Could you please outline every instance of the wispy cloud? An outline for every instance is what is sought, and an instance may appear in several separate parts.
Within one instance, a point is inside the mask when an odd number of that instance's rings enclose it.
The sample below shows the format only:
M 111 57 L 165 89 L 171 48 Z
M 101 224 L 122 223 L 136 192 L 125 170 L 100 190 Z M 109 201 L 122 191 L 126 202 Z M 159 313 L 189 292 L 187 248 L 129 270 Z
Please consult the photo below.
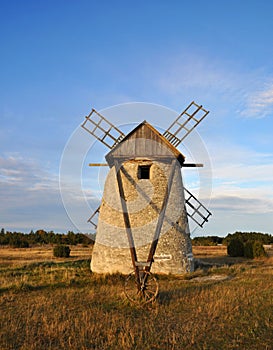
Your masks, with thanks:
M 273 201 L 266 198 L 264 199 L 259 196 L 252 196 L 248 193 L 248 197 L 243 197 L 243 194 L 239 192 L 235 195 L 223 196 L 225 195 L 218 196 L 213 199 L 211 207 L 212 211 L 224 211 L 227 213 L 250 214 L 258 214 L 273 213 Z
M 179 55 L 172 59 L 169 59 L 168 69 L 166 70 L 162 69 L 161 73 L 159 73 L 159 86 L 163 89 L 174 94 L 179 94 L 183 92 L 191 91 L 192 89 L 206 91 L 218 90 L 227 92 L 234 89 L 235 85 L 237 85 L 238 75 L 234 72 L 226 68 L 224 64 L 219 63 L 212 58 L 200 55 L 188 54 Z
M 57 176 L 54 174 L 48 171 L 36 161 L 32 159 L 27 159 L 22 157 L 18 154 L 13 154 L 11 155 L 0 156 L 0 184 L 15 185 L 16 187 L 20 187 L 24 188 L 28 190 L 37 190 L 46 188 L 49 189 L 56 190 L 57 180 Z
M 269 83 L 268 83 L 263 87 L 259 90 L 252 92 L 251 92 L 246 101 L 245 107 L 246 108 L 241 111 L 241 115 L 248 117 L 262 118 L 267 116 L 271 114 L 273 114 L 273 82 Z
M 235 113 L 239 116 L 257 118 L 263 118 L 273 112 L 273 77 L 265 73 L 264 69 L 258 69 L 250 72 L 233 62 L 223 61 L 207 55 L 186 53 L 188 54 L 179 54 L 172 58 L 167 58 L 163 67 L 157 67 L 158 80 L 156 80 L 157 86 L 166 94 L 171 94 L 176 100 L 178 96 L 188 99 L 192 98 L 199 99 L 203 102 L 208 104 L 213 103 L 214 111 L 217 109 L 217 114 Z
M 22 228 L 26 230 L 40 228 L 42 225 L 44 229 L 57 227 L 60 220 L 65 221 L 65 213 L 62 206 L 59 190 L 58 177 L 44 168 L 37 162 L 31 159 L 22 158 L 19 154 L 13 155 L 0 156 L 0 194 L 2 199 L 0 202 L 0 214 L 1 212 L 0 222 L 1 226 L 10 229 Z
M 218 145 L 217 151 L 212 155 L 214 160 L 213 173 L 213 190 L 211 202 L 211 206 L 217 210 L 224 210 L 227 212 L 233 212 L 237 211 L 241 213 L 249 214 L 266 213 L 273 212 L 273 195 L 272 191 L 273 183 L 272 175 L 273 171 L 273 154 L 257 152 L 246 148 L 232 145 Z

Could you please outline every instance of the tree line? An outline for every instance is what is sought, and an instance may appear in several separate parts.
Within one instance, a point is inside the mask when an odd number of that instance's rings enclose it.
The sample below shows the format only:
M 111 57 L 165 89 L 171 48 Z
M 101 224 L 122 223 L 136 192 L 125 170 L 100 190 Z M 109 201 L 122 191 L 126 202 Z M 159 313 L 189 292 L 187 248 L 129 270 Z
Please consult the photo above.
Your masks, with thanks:
M 68 231 L 66 234 L 62 233 L 55 233 L 52 231 L 47 232 L 47 231 L 41 229 L 36 231 L 30 231 L 30 233 L 14 232 L 6 231 L 3 227 L 0 232 L 0 245 L 4 245 L 21 248 L 33 246 L 37 245 L 54 244 L 76 245 L 78 244 L 89 245 L 94 243 L 95 236 L 81 233 L 75 233 L 72 231 Z
M 91 234 L 75 233 L 69 230 L 66 234 L 62 233 L 56 233 L 53 231 L 46 231 L 41 229 L 34 232 L 33 230 L 28 233 L 5 231 L 3 227 L 0 232 L 0 245 L 5 245 L 13 247 L 27 247 L 36 245 L 51 244 L 58 244 L 75 245 L 79 244 L 88 245 L 93 244 L 95 240 L 95 235 Z M 215 246 L 219 244 L 228 245 L 232 239 L 238 239 L 244 243 L 251 241 L 258 241 L 264 244 L 273 244 L 273 236 L 267 233 L 253 232 L 243 232 L 237 231 L 234 233 L 229 233 L 226 237 L 210 236 L 196 237 L 192 239 L 192 245 L 197 246 Z
M 214 246 L 219 244 L 228 245 L 231 240 L 233 239 L 237 239 L 244 243 L 257 241 L 262 243 L 263 244 L 273 244 L 273 236 L 267 233 L 253 232 L 243 232 L 237 231 L 231 234 L 230 232 L 226 237 L 211 236 L 197 237 L 196 237 L 192 239 L 192 245 L 197 246 Z

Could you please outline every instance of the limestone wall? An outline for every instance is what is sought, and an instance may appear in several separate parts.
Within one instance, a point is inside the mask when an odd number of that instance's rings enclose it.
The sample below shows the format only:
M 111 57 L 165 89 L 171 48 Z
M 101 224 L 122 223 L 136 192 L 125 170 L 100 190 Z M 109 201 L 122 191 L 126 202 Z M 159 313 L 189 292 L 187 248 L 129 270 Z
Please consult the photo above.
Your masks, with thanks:
M 128 212 L 133 237 L 139 261 L 146 261 L 151 243 L 154 236 L 166 191 L 171 170 L 171 163 L 145 159 L 134 159 L 124 163 L 121 172 L 121 176 L 124 192 L 124 198 Z M 96 240 L 92 256 L 91 266 L 92 272 L 103 273 L 110 273 L 119 272 L 127 274 L 133 270 L 119 192 L 115 167 L 111 167 L 106 180 L 99 218 Z M 155 273 L 172 273 L 177 274 L 191 271 L 193 267 L 191 256 L 192 252 L 187 219 L 184 207 L 184 197 L 180 166 L 178 161 L 175 166 L 175 171 L 170 191 L 164 219 L 152 269 Z M 138 166 L 147 164 L 151 165 L 150 172 L 150 179 L 138 179 Z

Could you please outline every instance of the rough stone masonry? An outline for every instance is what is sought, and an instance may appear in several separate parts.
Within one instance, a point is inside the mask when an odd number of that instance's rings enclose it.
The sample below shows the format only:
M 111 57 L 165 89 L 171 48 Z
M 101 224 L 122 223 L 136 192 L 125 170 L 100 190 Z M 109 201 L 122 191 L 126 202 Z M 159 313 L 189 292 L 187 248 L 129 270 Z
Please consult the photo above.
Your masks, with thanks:
M 180 274 L 193 271 L 193 263 L 192 252 L 187 215 L 185 205 L 183 182 L 181 174 L 181 162 L 185 161 L 183 155 L 175 148 L 151 126 L 147 123 L 143 122 L 129 134 L 119 145 L 105 156 L 110 168 L 106 181 L 99 216 L 96 239 L 92 255 L 91 266 L 92 271 L 98 273 L 113 273 L 118 272 L 126 274 L 130 273 L 133 269 L 123 212 L 124 208 L 124 200 L 130 223 L 130 227 L 136 250 L 138 261 L 147 261 L 149 251 L 154 235 L 167 191 L 167 203 L 158 243 L 153 262 L 151 271 L 155 273 L 174 274 Z M 120 172 L 123 194 L 123 198 L 120 197 L 119 185 L 117 179 L 117 171 Z M 172 181 L 169 181 L 172 171 L 174 171 Z

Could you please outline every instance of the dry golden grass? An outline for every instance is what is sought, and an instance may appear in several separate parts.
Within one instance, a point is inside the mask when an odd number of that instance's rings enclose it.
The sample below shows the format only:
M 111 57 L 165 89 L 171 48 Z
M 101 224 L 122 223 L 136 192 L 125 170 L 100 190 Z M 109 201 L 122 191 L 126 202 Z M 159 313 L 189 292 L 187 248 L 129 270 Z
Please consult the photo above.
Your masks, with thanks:
M 0 246 L 0 266 L 15 266 L 28 264 L 36 262 L 49 261 L 61 261 L 63 260 L 68 261 L 65 259 L 55 258 L 53 255 L 53 247 L 49 245 L 45 245 L 47 246 L 28 248 L 12 248 L 5 246 Z M 71 256 L 68 260 L 89 259 L 91 255 L 92 249 L 91 247 L 84 247 L 79 245 L 77 246 L 70 246 L 71 251 L 70 256 Z
M 238 257 L 229 257 L 227 254 L 227 247 L 223 245 L 218 245 L 220 246 L 193 246 L 193 253 L 195 258 L 197 259 L 201 259 L 203 262 L 211 264 L 221 264 L 219 265 L 228 264 L 226 265 L 235 264 L 245 263 L 248 261 L 244 258 Z
M 194 256 L 198 257 L 211 256 L 209 257 L 216 256 L 227 256 L 227 247 L 223 245 L 218 245 L 216 246 L 193 246 L 193 250 Z
M 183 276 L 177 277 L 159 276 L 160 292 L 157 302 L 151 308 L 141 308 L 129 304 L 123 294 L 124 277 L 120 275 L 104 276 L 95 275 L 90 272 L 88 260 L 84 259 L 77 253 L 77 258 L 58 260 L 47 254 L 48 260 L 38 259 L 35 252 L 32 263 L 26 259 L 27 264 L 15 264 L 13 259 L 10 265 L 1 265 L 0 308 L 0 350 L 30 350 L 57 349 L 85 350 L 131 349 L 147 350 L 164 349 L 222 349 L 272 349 L 273 329 L 272 321 L 273 309 L 273 258 L 253 261 L 245 261 L 235 265 L 212 268 L 205 272 L 198 270 L 191 276 Z M 229 277 L 222 281 L 210 279 L 204 280 L 192 277 L 223 275 Z M 207 255 L 208 251 L 203 252 L 206 258 L 217 259 L 216 248 L 211 256 Z M 218 258 L 222 258 L 223 250 L 218 250 Z M 234 263 L 228 257 L 224 256 L 227 262 Z M 203 255 L 200 249 L 199 257 Z

